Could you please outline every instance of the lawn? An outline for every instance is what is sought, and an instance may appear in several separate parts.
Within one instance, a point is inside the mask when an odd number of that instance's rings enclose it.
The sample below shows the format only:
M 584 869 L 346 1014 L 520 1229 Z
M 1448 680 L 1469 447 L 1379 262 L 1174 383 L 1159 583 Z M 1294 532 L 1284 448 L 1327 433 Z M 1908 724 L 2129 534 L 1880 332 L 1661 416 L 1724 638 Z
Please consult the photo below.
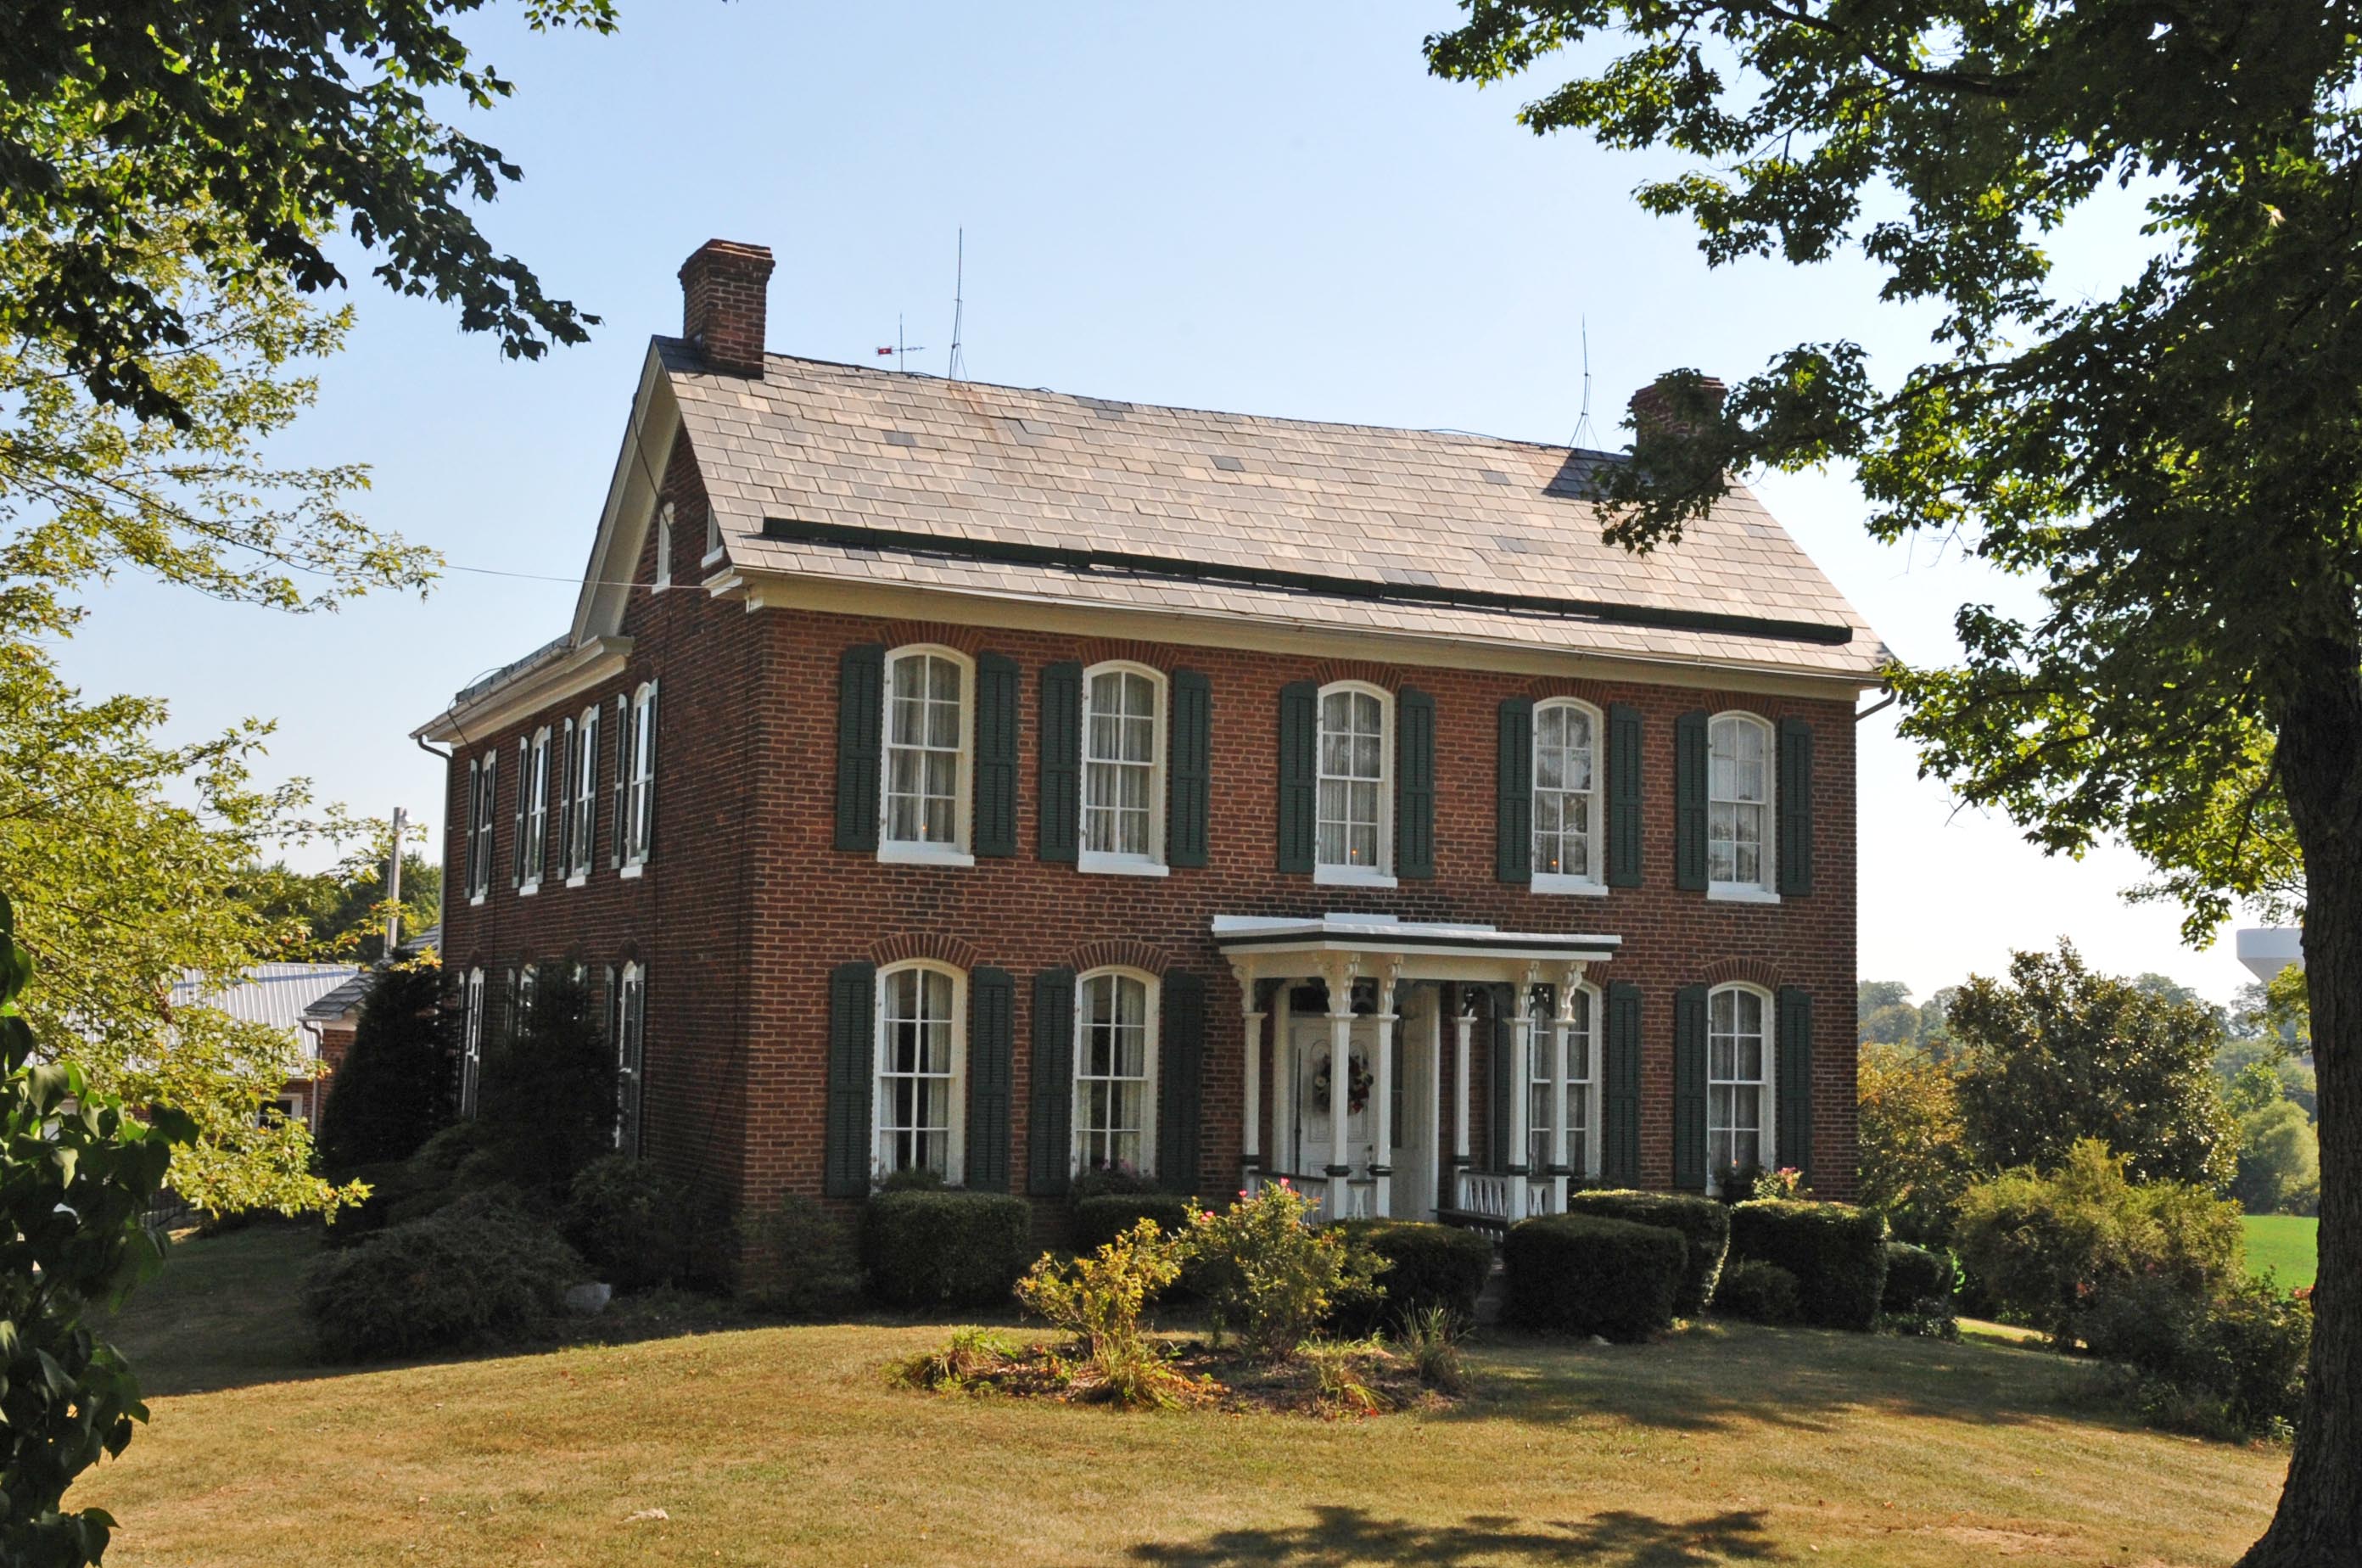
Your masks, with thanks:
M 2274 1271 L 2280 1287 L 2287 1289 L 2315 1284 L 2317 1269 L 2317 1244 L 2319 1222 L 2316 1218 L 2274 1215 L 2245 1217 L 2246 1256 L 2250 1270 L 2259 1275 L 2268 1268 Z
M 750 1329 L 359 1374 L 308 1368 L 288 1354 L 292 1287 L 308 1242 L 300 1231 L 265 1230 L 186 1244 L 119 1326 L 158 1396 L 151 1426 L 71 1500 L 105 1505 L 125 1523 L 109 1568 L 304 1564 L 1253 1563 L 1578 1563 L 1651 1568 L 1762 1562 L 1845 1564 L 2229 1563 L 2268 1521 L 2286 1453 L 2162 1437 L 2076 1408 L 2086 1368 L 2033 1349 L 1738 1328 L 1688 1331 L 1657 1345 L 1606 1349 L 1496 1338 L 1474 1352 L 1479 1397 L 1450 1412 L 1331 1424 L 1268 1415 L 1154 1414 L 909 1395 L 882 1384 L 881 1362 L 941 1340 L 942 1326 L 884 1323 Z

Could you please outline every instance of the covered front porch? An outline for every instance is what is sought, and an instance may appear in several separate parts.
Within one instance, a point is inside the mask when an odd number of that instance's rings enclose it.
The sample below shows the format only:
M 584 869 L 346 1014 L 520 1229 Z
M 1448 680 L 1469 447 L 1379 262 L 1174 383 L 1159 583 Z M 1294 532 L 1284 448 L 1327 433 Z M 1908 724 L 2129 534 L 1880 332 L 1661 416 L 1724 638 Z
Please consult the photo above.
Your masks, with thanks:
M 1322 1218 L 1428 1218 L 1499 1229 L 1532 1215 L 1563 1212 L 1569 1184 L 1597 1165 L 1595 1116 L 1570 1117 L 1596 1079 L 1596 1023 L 1584 983 L 1586 966 L 1613 957 L 1621 939 L 1613 935 L 1512 933 L 1475 924 L 1410 922 L 1381 915 L 1331 914 L 1311 918 L 1216 916 L 1212 934 L 1241 985 L 1242 1028 L 1242 1188 L 1284 1180 L 1319 1199 Z M 1478 1097 L 1478 1055 L 1495 1092 Z M 1473 1154 L 1480 1130 L 1485 1160 Z

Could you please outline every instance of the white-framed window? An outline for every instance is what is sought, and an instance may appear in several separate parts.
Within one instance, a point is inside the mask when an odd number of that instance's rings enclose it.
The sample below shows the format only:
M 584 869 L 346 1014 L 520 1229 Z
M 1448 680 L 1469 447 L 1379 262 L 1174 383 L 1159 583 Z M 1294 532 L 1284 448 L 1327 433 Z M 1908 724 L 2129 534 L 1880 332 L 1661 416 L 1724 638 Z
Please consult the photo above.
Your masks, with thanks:
M 489 893 L 491 886 L 498 752 L 489 751 L 470 765 L 471 797 L 469 804 L 467 889 L 471 902 L 480 902 Z
M 967 863 L 973 749 L 973 662 L 965 655 L 940 646 L 913 646 L 894 650 L 885 662 L 880 859 Z
M 624 966 L 617 982 L 615 1014 L 617 1089 L 616 1149 L 630 1155 L 639 1153 L 644 1057 L 646 970 L 635 961 Z
M 1391 880 L 1392 840 L 1393 703 L 1391 694 L 1375 686 L 1348 681 L 1324 686 L 1319 693 L 1318 787 L 1316 826 L 1316 878 L 1320 880 L 1385 884 Z
M 955 1182 L 964 1171 L 966 975 L 961 971 L 927 961 L 915 961 L 881 969 L 878 977 L 873 1160 L 873 1179 L 881 1179 L 901 1170 L 924 1168 Z
M 1158 1045 L 1158 983 L 1153 976 L 1125 968 L 1087 972 L 1077 980 L 1075 1047 L 1074 1167 L 1077 1172 L 1109 1170 L 1153 1176 L 1155 1166 L 1155 1116 Z
M 1083 687 L 1081 843 L 1077 867 L 1084 871 L 1123 871 L 1155 874 L 1164 870 L 1164 719 L 1167 684 L 1164 675 L 1145 666 L 1120 662 L 1097 665 L 1085 671 Z
M 723 547 L 717 510 L 709 503 L 706 510 L 705 544 L 701 565 L 710 566 L 720 560 L 723 553 Z
M 1533 715 L 1532 848 L 1532 886 L 1536 891 L 1590 891 L 1602 889 L 1599 834 L 1602 726 L 1596 709 L 1576 700 L 1561 698 L 1538 703 Z
M 1599 999 L 1594 987 L 1580 985 L 1573 990 L 1567 1036 L 1566 1097 L 1562 1108 L 1555 1101 L 1551 1055 L 1558 1020 L 1551 1002 L 1538 997 L 1533 1002 L 1532 1079 L 1529 1088 L 1529 1169 L 1540 1173 L 1551 1165 L 1552 1132 L 1562 1113 L 1566 1123 L 1566 1166 L 1575 1178 L 1595 1176 L 1599 1170 Z
M 660 506 L 657 517 L 657 539 L 653 578 L 654 589 L 660 591 L 668 587 L 672 581 L 671 562 L 673 545 L 673 525 L 675 511 L 673 503 L 668 501 Z
M 591 870 L 596 844 L 595 829 L 599 790 L 598 771 L 601 713 L 595 703 L 581 712 L 574 729 L 569 770 L 573 784 L 571 814 L 569 819 L 570 839 L 565 856 L 570 882 L 585 879 Z
M 459 1091 L 459 1115 L 471 1120 L 477 1113 L 477 1099 L 484 1043 L 486 995 L 485 974 L 480 966 L 468 970 L 463 988 L 462 1055 Z
M 1735 984 L 1715 988 L 1708 999 L 1706 1150 L 1709 1179 L 1717 1183 L 1721 1173 L 1731 1166 L 1772 1168 L 1774 1162 L 1771 1040 L 1767 1030 L 1772 1009 L 1769 995 L 1754 987 Z
M 1773 740 L 1770 723 L 1751 713 L 1727 712 L 1716 715 L 1709 723 L 1707 851 L 1709 894 L 1747 898 L 1774 898 L 1772 815 Z
M 547 846 L 551 735 L 546 726 L 536 731 L 531 738 L 524 780 L 526 795 L 523 848 L 521 852 L 521 892 L 535 892 L 543 876 Z
M 634 695 L 629 733 L 631 744 L 625 790 L 626 826 L 624 860 L 627 867 L 638 867 L 647 860 L 651 851 L 656 769 L 657 685 L 653 680 L 639 687 Z

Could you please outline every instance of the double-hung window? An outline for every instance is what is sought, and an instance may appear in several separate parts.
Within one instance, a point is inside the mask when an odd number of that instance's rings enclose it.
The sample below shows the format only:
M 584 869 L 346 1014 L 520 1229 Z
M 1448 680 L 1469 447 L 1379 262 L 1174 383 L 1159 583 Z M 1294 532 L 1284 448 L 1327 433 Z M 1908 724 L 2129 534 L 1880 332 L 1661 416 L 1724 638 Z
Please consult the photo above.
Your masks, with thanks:
M 1316 879 L 1385 884 L 1391 874 L 1392 761 L 1391 698 L 1384 690 L 1353 681 L 1324 687 L 1319 694 L 1319 719 L 1316 837 Z
M 1715 715 L 1709 725 L 1707 851 L 1709 894 L 1742 898 L 1772 896 L 1772 734 L 1769 724 L 1750 713 L 1732 712 Z
M 618 980 L 615 1019 L 617 1090 L 616 1148 L 628 1155 L 639 1154 L 645 1030 L 646 971 L 636 963 L 625 964 Z
M 1086 974 L 1078 981 L 1075 1049 L 1074 1164 L 1077 1172 L 1109 1171 L 1145 1175 L 1153 1173 L 1156 1053 L 1156 983 L 1148 977 L 1121 969 Z
M 655 681 L 638 687 L 633 699 L 628 729 L 629 751 L 625 757 L 624 832 L 624 864 L 634 868 L 646 862 L 652 850 L 657 734 L 657 690 Z
M 1108 664 L 1087 670 L 1084 686 L 1080 869 L 1160 874 L 1164 868 L 1163 788 L 1165 679 L 1160 672 L 1134 664 Z
M 498 754 L 495 750 L 470 763 L 469 774 L 470 787 L 467 823 L 467 891 L 471 902 L 480 902 L 490 892 L 492 874 L 494 823 Z
M 1537 1000 L 1533 1009 L 1529 1165 L 1535 1172 L 1545 1171 L 1552 1163 L 1553 1132 L 1562 1116 L 1566 1130 L 1565 1165 L 1579 1179 L 1598 1171 L 1596 1141 L 1597 1113 L 1597 998 L 1590 988 L 1583 985 L 1573 991 L 1564 1043 L 1567 1055 L 1564 1101 L 1557 1100 L 1553 1055 L 1560 1025 L 1556 1013 Z
M 1533 717 L 1532 885 L 1535 890 L 1560 892 L 1604 890 L 1599 860 L 1599 738 L 1602 733 L 1595 710 L 1571 699 L 1556 699 L 1536 705 Z
M 468 971 L 464 983 L 461 1072 L 459 1088 L 459 1115 L 471 1120 L 476 1115 L 486 1022 L 486 987 L 484 971 L 478 966 Z
M 523 845 L 520 851 L 521 891 L 528 893 L 537 890 L 546 861 L 551 734 L 546 727 L 536 731 L 531 740 L 523 783 L 526 790 Z
M 569 770 L 573 786 L 568 823 L 570 841 L 564 856 L 570 883 L 586 879 L 591 868 L 596 842 L 595 823 L 597 815 L 600 710 L 596 703 L 581 712 L 574 730 Z
M 1708 999 L 1707 1153 L 1709 1177 L 1719 1183 L 1723 1173 L 1733 1168 L 1770 1168 L 1774 1158 L 1769 1050 L 1766 1029 L 1769 1002 L 1762 991 L 1735 984 L 1712 990 Z
M 940 646 L 897 649 L 887 660 L 884 687 L 883 822 L 879 850 L 880 859 L 967 863 L 973 745 L 972 663 L 966 656 Z
M 964 1170 L 965 977 L 956 971 L 927 963 L 910 963 L 881 971 L 878 987 L 873 1176 L 879 1180 L 900 1171 L 924 1169 L 951 1179 Z

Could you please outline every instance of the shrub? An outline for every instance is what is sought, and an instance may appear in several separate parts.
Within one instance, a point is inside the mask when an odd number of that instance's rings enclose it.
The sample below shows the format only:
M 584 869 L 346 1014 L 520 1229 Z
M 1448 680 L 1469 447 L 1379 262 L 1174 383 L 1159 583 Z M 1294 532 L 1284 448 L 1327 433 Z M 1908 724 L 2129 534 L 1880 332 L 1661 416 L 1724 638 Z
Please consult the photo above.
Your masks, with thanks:
M 882 1303 L 903 1307 L 1004 1304 L 1027 1264 L 1031 1213 L 1024 1199 L 1009 1195 L 955 1191 L 881 1192 L 869 1199 L 864 1210 L 861 1240 L 863 1266 L 870 1293 Z
M 1756 1198 L 1758 1183 L 1769 1174 L 1759 1163 L 1747 1162 L 1720 1166 L 1716 1172 L 1712 1190 L 1716 1200 L 1727 1207 Z
M 1460 1322 L 1473 1320 L 1477 1301 L 1492 1268 L 1495 1249 L 1487 1238 L 1470 1231 L 1437 1223 L 1383 1220 L 1342 1221 L 1334 1229 L 1385 1263 L 1374 1293 L 1341 1301 L 1330 1315 L 1329 1331 L 1354 1338 L 1398 1327 L 1432 1309 Z
M 1383 1262 L 1336 1227 L 1316 1228 L 1307 1222 L 1314 1202 L 1281 1181 L 1220 1212 L 1199 1211 L 1194 1220 L 1188 1246 L 1216 1331 L 1235 1331 L 1248 1353 L 1275 1360 L 1291 1356 L 1342 1300 L 1372 1295 Z
M 1948 1253 L 1891 1240 L 1886 1245 L 1887 1267 L 1882 1299 L 1882 1309 L 1893 1314 L 1918 1311 L 1920 1303 L 1932 1300 L 1948 1306 L 1956 1294 L 1959 1269 Z
M 348 1249 L 322 1254 L 304 1283 L 304 1307 L 326 1359 L 344 1362 L 404 1357 L 429 1352 L 513 1342 L 543 1334 L 557 1317 L 564 1289 L 585 1276 L 581 1261 L 555 1233 L 512 1205 L 486 1197 L 469 1197 L 430 1217 L 392 1227 Z
M 1180 1275 L 1184 1237 L 1165 1232 L 1153 1218 L 1144 1220 L 1087 1255 L 1063 1262 L 1051 1253 L 1042 1256 L 1014 1287 L 1025 1308 L 1075 1336 L 1088 1377 L 1070 1379 L 1070 1387 L 1102 1396 L 1125 1408 L 1168 1408 L 1186 1402 L 1198 1385 L 1174 1368 L 1168 1356 L 1144 1333 L 1143 1318 L 1148 1303 Z
M 617 1108 L 613 1052 L 587 987 L 563 966 L 547 964 L 537 970 L 532 999 L 520 1026 L 486 1052 L 480 1082 L 478 1123 L 481 1158 L 459 1172 L 463 1187 L 508 1183 L 557 1209 L 576 1173 L 613 1151 Z
M 1377 1370 L 1385 1364 L 1386 1353 L 1383 1346 L 1373 1340 L 1316 1341 L 1302 1345 L 1301 1359 L 1313 1370 L 1315 1380 L 1314 1409 L 1330 1418 L 1359 1417 L 1379 1413 L 1389 1406 L 1385 1395 L 1374 1386 Z
M 1572 1214 L 1526 1220 L 1510 1228 L 1503 1243 L 1508 1289 L 1506 1314 L 1512 1322 L 1533 1330 L 1634 1341 L 1671 1326 L 1687 1261 L 1688 1245 L 1681 1231 L 1601 1216 Z
M 1884 1224 L 1876 1213 L 1843 1204 L 1777 1200 L 1750 1200 L 1731 1209 L 1730 1257 L 1774 1263 L 1797 1279 L 1800 1320 L 1816 1326 L 1868 1331 L 1875 1326 L 1882 1301 L 1886 1267 Z
M 2095 1289 L 2113 1280 L 2158 1275 L 2192 1297 L 2209 1297 L 2241 1275 L 2244 1246 L 2237 1209 L 2201 1188 L 2170 1181 L 2135 1186 L 2127 1178 L 2127 1163 L 2093 1139 L 2076 1143 L 2063 1167 L 2043 1175 L 2021 1167 L 1971 1187 L 1961 1198 L 1959 1231 L 1960 1259 L 1997 1308 L 2047 1332 L 2063 1347 L 2073 1343 L 2080 1304 Z
M 2093 1354 L 2124 1364 L 2138 1375 L 2137 1401 L 2153 1422 L 2208 1436 L 2246 1438 L 2285 1430 L 2293 1420 L 2301 1401 L 2312 1327 L 2311 1309 L 2260 1282 L 2240 1278 L 2213 1294 L 2193 1292 L 2158 1275 L 2110 1279 L 2094 1289 L 2077 1316 L 2078 1330 Z
M 902 1167 L 888 1174 L 878 1184 L 878 1190 L 885 1192 L 917 1191 L 941 1191 L 946 1189 L 946 1182 L 942 1174 L 928 1166 L 919 1165 Z
M 1076 1176 L 1068 1186 L 1069 1201 L 1077 1204 L 1090 1198 L 1113 1195 L 1143 1195 L 1164 1191 L 1157 1181 L 1123 1164 L 1093 1169 Z
M 1460 1341 L 1466 1320 L 1438 1305 L 1432 1305 L 1398 1319 L 1396 1344 L 1401 1354 L 1412 1365 L 1423 1385 L 1445 1394 L 1456 1395 L 1465 1391 L 1469 1383 Z
M 452 1117 L 452 1035 L 441 970 L 431 963 L 401 964 L 377 972 L 364 993 L 352 1043 L 331 1080 L 316 1139 L 322 1168 L 340 1175 L 358 1176 L 360 1170 L 404 1160 Z
M 1758 1259 L 1735 1260 L 1725 1269 L 1714 1302 L 1716 1314 L 1767 1324 L 1794 1322 L 1799 1313 L 1800 1295 L 1796 1275 L 1783 1266 Z
M 1713 1298 L 1728 1247 L 1730 1229 L 1729 1209 L 1720 1202 L 1697 1195 L 1606 1189 L 1569 1195 L 1568 1211 L 1613 1218 L 1674 1230 L 1684 1236 L 1688 1255 L 1673 1310 L 1677 1317 L 1693 1317 L 1705 1310 Z
M 784 1193 L 775 1203 L 741 1218 L 742 1291 L 758 1305 L 795 1317 L 816 1319 L 850 1306 L 860 1294 L 861 1277 L 849 1225 L 817 1201 L 800 1194 Z
M 1085 1198 L 1072 1204 L 1072 1243 L 1076 1253 L 1089 1254 L 1133 1228 L 1141 1220 L 1153 1220 L 1166 1236 L 1186 1234 L 1196 1210 L 1187 1199 L 1170 1194 L 1153 1192 L 1129 1193 L 1109 1192 Z
M 977 1327 L 957 1329 L 944 1346 L 933 1351 L 919 1353 L 889 1364 L 887 1381 L 897 1386 L 943 1393 L 990 1393 L 995 1388 L 990 1377 L 1024 1355 L 1027 1348 L 1005 1334 Z
M 686 1187 L 651 1162 L 617 1154 L 590 1164 L 574 1176 L 559 1225 L 562 1236 L 578 1250 L 596 1276 L 624 1292 L 679 1283 L 687 1272 L 693 1228 L 683 1222 L 690 1208 Z

